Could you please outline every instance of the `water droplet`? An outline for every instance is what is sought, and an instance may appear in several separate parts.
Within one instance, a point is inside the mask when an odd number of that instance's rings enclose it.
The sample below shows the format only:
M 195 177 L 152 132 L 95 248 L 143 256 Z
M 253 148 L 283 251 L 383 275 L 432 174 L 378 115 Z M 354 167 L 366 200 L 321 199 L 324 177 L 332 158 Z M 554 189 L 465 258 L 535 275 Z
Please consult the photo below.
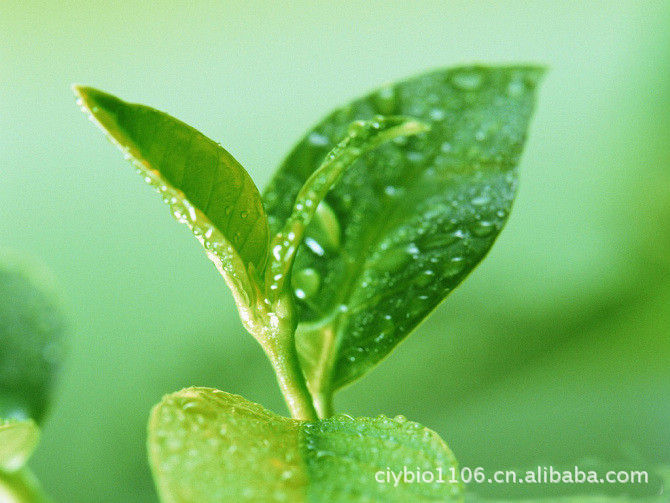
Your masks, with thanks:
M 408 138 L 405 136 L 400 136 L 395 138 L 391 141 L 395 144 L 402 147 L 403 146 L 407 145 L 408 142 Z
M 482 206 L 490 202 L 490 197 L 486 194 L 481 194 L 476 197 L 475 197 L 471 200 L 471 204 L 475 206 Z
M 389 185 L 384 188 L 384 192 L 387 196 L 392 197 L 397 195 L 398 193 L 398 189 L 395 187 L 391 185 Z
M 415 243 L 410 243 L 406 248 L 406 252 L 414 257 L 415 257 L 421 252 Z
M 348 128 L 348 134 L 352 136 L 359 136 L 363 137 L 367 135 L 367 132 L 365 122 L 361 120 L 358 120 L 351 123 Z
M 310 144 L 316 147 L 327 147 L 330 145 L 330 141 L 328 137 L 324 135 L 320 134 L 316 132 L 312 132 L 308 137 Z
M 394 113 L 396 106 L 396 97 L 394 88 L 391 86 L 387 86 L 380 89 L 373 97 L 373 103 L 380 114 L 388 115 Z
M 431 120 L 436 121 L 440 121 L 444 120 L 446 116 L 446 112 L 443 109 L 439 108 L 434 108 L 429 112 L 429 116 Z
M 475 69 L 460 70 L 452 76 L 451 80 L 453 85 L 461 90 L 472 91 L 476 90 L 483 84 L 483 77 L 480 71 Z
M 483 220 L 474 224 L 472 228 L 472 232 L 475 236 L 480 237 L 485 237 L 491 235 L 496 229 L 495 223 L 490 221 Z
M 518 79 L 514 79 L 509 82 L 507 89 L 507 96 L 514 98 L 518 97 L 523 94 L 525 89 L 525 85 L 523 81 Z
M 406 154 L 407 160 L 412 163 L 420 163 L 424 161 L 425 159 L 425 155 L 423 152 L 417 151 L 407 151 Z
M 317 241 L 310 237 L 306 237 L 304 241 L 305 245 L 314 253 L 319 256 L 323 256 L 325 255 L 325 251 L 324 249 Z
M 427 269 L 420 274 L 415 281 L 415 284 L 420 287 L 424 287 L 428 285 L 433 281 L 435 274 L 433 270 Z
M 455 276 L 461 273 L 465 267 L 465 263 L 462 257 L 454 257 L 444 266 L 443 271 L 444 275 L 450 278 Z
M 281 255 L 282 247 L 281 245 L 275 245 L 272 250 L 273 257 L 278 261 L 282 259 Z
M 312 297 L 318 293 L 321 282 L 321 276 L 314 268 L 305 268 L 293 274 L 291 280 L 292 285 L 298 298 L 303 299 Z

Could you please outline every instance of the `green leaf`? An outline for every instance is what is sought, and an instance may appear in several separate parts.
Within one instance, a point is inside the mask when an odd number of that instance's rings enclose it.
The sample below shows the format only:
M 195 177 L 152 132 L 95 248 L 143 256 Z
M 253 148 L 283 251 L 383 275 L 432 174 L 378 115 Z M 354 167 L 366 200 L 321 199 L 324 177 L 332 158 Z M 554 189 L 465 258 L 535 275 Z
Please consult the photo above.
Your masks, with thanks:
M 33 420 L 0 420 L 0 471 L 13 472 L 21 469 L 38 444 L 39 438 L 39 429 Z
M 349 169 L 321 203 L 323 209 L 307 230 L 305 239 L 297 253 L 293 272 L 300 323 L 298 344 L 310 388 L 317 398 L 357 378 L 386 356 L 484 258 L 507 219 L 516 191 L 516 170 L 535 100 L 535 89 L 544 71 L 540 67 L 464 67 L 435 71 L 389 85 L 331 113 L 308 133 L 289 154 L 263 196 L 272 232 L 281 229 L 291 214 L 293 200 L 331 147 L 346 135 L 348 125 L 354 120 L 369 120 L 377 114 L 405 115 L 430 124 L 432 130 L 419 136 L 397 139 L 366 154 Z M 300 282 L 306 277 L 309 293 Z
M 258 190 L 244 168 L 222 147 L 193 128 L 164 113 L 143 105 L 128 103 L 101 91 L 87 87 L 74 87 L 82 108 L 135 165 L 140 173 L 162 196 L 164 201 L 170 205 L 177 220 L 188 225 L 205 248 L 209 258 L 213 261 L 230 286 L 241 309 L 253 304 L 255 272 L 263 272 L 268 250 L 268 224 Z
M 410 470 L 447 470 L 456 465 L 452 454 L 437 434 L 401 417 L 391 419 L 381 416 L 375 419 L 340 416 L 314 422 L 302 422 L 281 417 L 238 396 L 207 388 L 189 388 L 168 396 L 153 410 L 149 426 L 149 457 L 161 500 L 165 503 L 249 502 L 334 503 L 351 503 L 377 501 L 396 502 L 461 501 L 461 484 L 440 483 L 400 484 L 379 483 L 375 478 L 376 472 L 389 470 L 402 471 L 405 465 Z
M 283 292 L 285 279 L 289 276 L 297 248 L 296 244 L 301 242 L 306 228 L 322 206 L 320 204 L 328 192 L 350 166 L 363 155 L 384 143 L 393 139 L 426 132 L 430 127 L 415 120 L 401 117 L 384 117 L 380 116 L 370 121 L 356 121 L 350 125 L 347 136 L 332 149 L 321 164 L 303 185 L 296 198 L 291 215 L 287 220 L 282 231 L 277 234 L 271 244 L 272 255 L 268 267 L 266 282 L 269 286 L 268 291 Z
M 61 302 L 52 274 L 38 262 L 12 252 L 0 250 L 0 319 L 0 418 L 33 419 L 40 422 L 46 412 L 63 354 L 63 342 L 66 324 Z

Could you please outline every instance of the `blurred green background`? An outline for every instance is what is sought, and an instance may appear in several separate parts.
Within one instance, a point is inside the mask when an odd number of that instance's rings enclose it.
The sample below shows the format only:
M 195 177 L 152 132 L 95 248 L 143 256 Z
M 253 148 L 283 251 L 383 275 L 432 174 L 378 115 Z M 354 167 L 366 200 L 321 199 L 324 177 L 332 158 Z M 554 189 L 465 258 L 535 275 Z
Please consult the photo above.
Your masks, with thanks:
M 69 87 L 74 82 L 96 86 L 125 98 L 161 108 L 195 126 L 227 147 L 263 187 L 282 157 L 303 132 L 330 109 L 383 83 L 434 67 L 473 62 L 538 62 L 550 65 L 523 160 L 520 193 L 508 225 L 486 261 L 385 363 L 337 396 L 338 409 L 354 415 L 404 414 L 437 430 L 466 466 L 522 466 L 538 463 L 574 463 L 586 458 L 629 463 L 670 463 L 670 2 L 603 2 L 507 1 L 474 4 L 469 1 L 245 2 L 154 0 L 128 2 L 4 0 L 0 7 L 0 244 L 40 257 L 59 279 L 71 315 L 69 350 L 39 448 L 30 465 L 57 501 L 135 502 L 156 501 L 145 457 L 145 424 L 150 409 L 163 394 L 190 385 L 218 386 L 285 413 L 271 370 L 255 342 L 243 330 L 226 287 L 186 227 L 177 225 L 162 203 L 77 109 Z

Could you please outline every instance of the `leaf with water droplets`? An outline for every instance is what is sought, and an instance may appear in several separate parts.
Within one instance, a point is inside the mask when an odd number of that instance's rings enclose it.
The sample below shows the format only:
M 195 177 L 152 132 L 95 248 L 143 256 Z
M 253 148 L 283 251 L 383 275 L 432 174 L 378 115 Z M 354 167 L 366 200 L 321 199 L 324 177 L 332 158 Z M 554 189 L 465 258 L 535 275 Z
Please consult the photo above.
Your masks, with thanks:
M 0 471 L 13 472 L 21 469 L 34 450 L 39 440 L 39 429 L 33 420 L 0 420 Z
M 0 258 L 0 419 L 33 419 L 40 422 L 46 412 L 63 354 L 63 344 L 66 322 L 57 288 L 51 273 L 38 263 L 13 253 L 2 251 Z
M 451 468 L 456 466 L 453 455 L 436 433 L 401 417 L 392 419 L 381 416 L 375 419 L 338 416 L 314 422 L 304 422 L 281 417 L 238 396 L 207 388 L 189 388 L 165 397 L 152 413 L 149 426 L 149 458 L 161 499 L 165 503 L 282 502 L 303 503 L 360 503 L 374 501 L 397 502 L 462 501 L 461 484 L 449 482 Z M 387 481 L 387 472 L 401 473 L 406 465 L 409 471 L 431 472 L 436 479 L 440 469 L 444 475 L 443 481 L 412 483 Z
M 358 378 L 388 354 L 484 258 L 507 219 L 516 190 L 516 169 L 535 100 L 535 89 L 544 71 L 536 67 L 482 67 L 474 66 L 435 71 L 389 85 L 330 114 L 307 134 L 287 157 L 263 196 L 272 231 L 281 229 L 291 214 L 292 202 L 307 179 L 314 173 L 328 150 L 346 135 L 348 125 L 354 120 L 369 120 L 377 114 L 395 114 L 412 117 L 431 125 L 430 132 L 417 136 L 397 139 L 366 154 L 346 172 L 321 204 L 323 217 L 318 214 L 306 231 L 306 238 L 298 250 L 294 263 L 295 293 L 299 319 L 298 346 L 310 388 L 318 400 L 327 399 L 332 390 Z M 310 295 L 300 284 L 307 277 Z
M 292 212 L 281 231 L 275 236 L 270 246 L 272 251 L 266 274 L 269 290 L 283 293 L 285 279 L 289 276 L 298 245 L 302 240 L 306 228 L 316 215 L 323 218 L 326 207 L 320 204 L 330 189 L 341 177 L 347 168 L 357 161 L 364 154 L 393 139 L 423 133 L 429 130 L 429 125 L 402 117 L 384 117 L 380 116 L 370 121 L 356 121 L 350 125 L 347 136 L 330 151 L 322 163 L 303 185 L 297 195 Z M 326 228 L 322 237 L 324 241 L 337 241 L 339 237 L 331 228 Z M 294 293 L 299 299 L 306 292 L 303 288 Z
M 226 279 L 234 294 L 239 307 L 244 311 L 253 301 L 254 289 L 251 284 L 256 276 L 252 271 L 263 272 L 268 249 L 268 223 L 257 188 L 244 168 L 222 147 L 193 128 L 164 113 L 143 105 L 128 103 L 101 91 L 87 87 L 74 87 L 82 108 L 135 165 L 140 173 L 162 196 L 164 201 L 170 205 L 177 220 L 188 225 L 205 248 L 208 255 Z

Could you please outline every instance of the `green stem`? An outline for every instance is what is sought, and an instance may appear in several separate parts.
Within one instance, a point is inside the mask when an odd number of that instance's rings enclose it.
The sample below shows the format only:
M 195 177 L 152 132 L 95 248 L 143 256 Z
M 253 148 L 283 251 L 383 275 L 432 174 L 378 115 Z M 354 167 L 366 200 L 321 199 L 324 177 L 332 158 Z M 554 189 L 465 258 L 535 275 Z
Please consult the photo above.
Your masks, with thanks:
M 319 419 L 324 419 L 330 417 L 334 414 L 333 399 L 333 394 L 330 390 L 322 392 L 315 393 L 313 397 L 314 401 L 314 405 L 318 415 Z
M 275 340 L 281 344 L 269 344 L 264 347 L 276 374 L 278 383 L 292 418 L 302 420 L 316 420 L 318 417 L 301 368 L 299 364 L 297 352 L 295 347 L 293 334 L 289 337 L 284 336 Z

